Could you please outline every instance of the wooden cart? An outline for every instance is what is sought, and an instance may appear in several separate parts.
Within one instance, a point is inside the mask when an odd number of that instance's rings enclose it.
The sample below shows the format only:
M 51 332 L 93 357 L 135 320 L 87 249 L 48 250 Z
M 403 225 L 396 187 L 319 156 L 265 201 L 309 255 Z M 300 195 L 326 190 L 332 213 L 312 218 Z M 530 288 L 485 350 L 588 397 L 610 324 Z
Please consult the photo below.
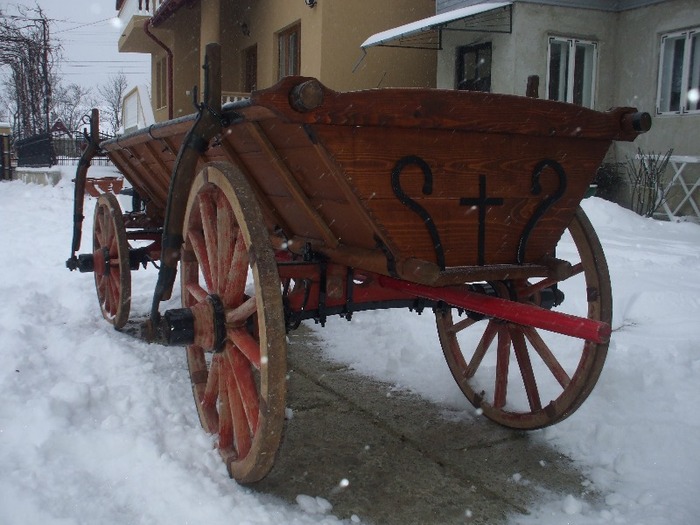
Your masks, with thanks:
M 332 92 L 312 78 L 288 77 L 270 89 L 254 92 L 249 100 L 220 106 L 218 48 L 210 45 L 207 64 L 209 83 L 197 113 L 101 143 L 93 140 L 77 171 L 75 237 L 68 267 L 93 272 L 103 316 L 118 329 L 128 322 L 130 305 L 130 271 L 154 261 L 160 265 L 147 330 L 151 338 L 185 346 L 195 400 L 203 427 L 218 437 L 218 447 L 232 477 L 244 483 L 259 480 L 271 469 L 281 439 L 285 413 L 286 333 L 307 318 L 323 323 L 330 314 L 350 318 L 356 311 L 387 308 L 431 309 L 435 314 L 440 343 L 452 374 L 469 401 L 492 420 L 512 428 L 533 429 L 557 423 L 578 408 L 593 388 L 604 362 L 611 332 L 611 287 L 603 251 L 593 228 L 579 206 L 612 140 L 630 141 L 650 127 L 650 117 L 629 107 L 599 112 L 573 105 L 506 95 L 424 89 L 382 89 L 345 93 Z M 92 153 L 104 150 L 145 203 L 123 214 L 113 194 L 100 195 L 95 208 L 92 253 L 76 256 L 80 243 L 84 182 Z M 159 313 L 160 303 L 171 296 L 177 272 L 180 276 L 182 308 Z M 93 137 L 97 137 L 97 114 L 93 115 Z

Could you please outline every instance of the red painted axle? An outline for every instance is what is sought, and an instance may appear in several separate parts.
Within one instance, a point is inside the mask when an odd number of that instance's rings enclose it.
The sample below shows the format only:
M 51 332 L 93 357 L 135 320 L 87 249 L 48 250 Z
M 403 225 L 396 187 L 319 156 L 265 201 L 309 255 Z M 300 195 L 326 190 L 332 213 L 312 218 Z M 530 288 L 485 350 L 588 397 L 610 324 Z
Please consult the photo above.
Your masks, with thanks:
M 608 343 L 611 333 L 611 327 L 607 323 L 544 309 L 536 306 L 503 299 L 460 289 L 446 287 L 442 288 L 427 286 L 379 275 L 378 282 L 383 287 L 401 291 L 415 296 L 437 301 L 442 301 L 453 306 L 484 315 L 523 325 L 530 326 L 598 343 Z

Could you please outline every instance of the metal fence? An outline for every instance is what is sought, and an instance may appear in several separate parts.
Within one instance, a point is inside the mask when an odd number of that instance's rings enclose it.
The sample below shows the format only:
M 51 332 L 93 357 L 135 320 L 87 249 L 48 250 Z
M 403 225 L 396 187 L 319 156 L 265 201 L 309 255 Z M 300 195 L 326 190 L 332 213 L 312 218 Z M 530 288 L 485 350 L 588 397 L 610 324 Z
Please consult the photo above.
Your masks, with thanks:
M 61 166 L 78 164 L 80 158 L 87 145 L 85 138 L 81 133 L 77 132 L 73 134 L 63 134 L 59 136 L 48 134 L 43 134 L 17 141 L 15 145 L 17 153 L 19 167 L 50 167 L 56 165 Z M 104 166 L 111 165 L 109 158 L 105 155 L 98 155 L 93 158 L 92 164 Z
M 15 143 L 19 167 L 49 167 L 55 164 L 55 157 L 52 146 L 52 138 L 50 133 L 45 133 L 18 140 Z

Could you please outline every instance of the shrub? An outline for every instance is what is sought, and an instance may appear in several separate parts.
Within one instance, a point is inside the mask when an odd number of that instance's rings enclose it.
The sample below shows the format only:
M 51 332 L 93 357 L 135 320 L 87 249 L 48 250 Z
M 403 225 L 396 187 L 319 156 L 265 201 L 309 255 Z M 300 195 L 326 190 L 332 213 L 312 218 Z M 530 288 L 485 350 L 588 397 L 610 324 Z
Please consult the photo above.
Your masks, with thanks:
M 667 196 L 668 188 L 664 181 L 663 176 L 673 150 L 669 150 L 663 155 L 651 152 L 645 153 L 639 147 L 637 155 L 627 158 L 627 174 L 630 182 L 631 192 L 631 209 L 643 217 L 652 217 L 665 201 Z

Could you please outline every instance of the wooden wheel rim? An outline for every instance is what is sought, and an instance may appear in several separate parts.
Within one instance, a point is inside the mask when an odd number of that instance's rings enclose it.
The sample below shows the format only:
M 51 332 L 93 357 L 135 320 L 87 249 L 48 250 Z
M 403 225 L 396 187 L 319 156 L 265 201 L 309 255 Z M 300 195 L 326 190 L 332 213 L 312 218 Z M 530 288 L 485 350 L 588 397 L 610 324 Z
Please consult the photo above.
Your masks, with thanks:
M 538 331 L 531 327 L 502 322 L 497 320 L 480 321 L 478 325 L 486 327 L 478 332 L 482 336 L 473 352 L 464 352 L 457 338 L 458 332 L 471 328 L 477 329 L 477 322 L 462 318 L 456 322 L 451 309 L 436 312 L 438 332 L 443 352 L 454 378 L 469 401 L 489 418 L 507 427 L 523 429 L 536 429 L 556 423 L 571 415 L 583 402 L 591 392 L 600 374 L 607 354 L 608 344 L 580 341 L 580 354 L 577 365 L 569 372 L 558 370 L 559 358 L 555 349 L 550 349 L 546 342 L 542 349 Z M 579 208 L 568 229 L 579 256 L 586 287 L 581 292 L 587 296 L 588 318 L 611 323 L 612 311 L 612 295 L 607 265 L 599 240 L 585 213 Z M 542 359 L 548 363 L 549 371 L 561 385 L 561 393 L 552 399 L 538 399 L 537 379 L 532 372 L 532 359 L 541 351 L 553 354 Z M 508 383 L 512 378 L 508 376 L 508 365 L 517 367 L 520 372 L 529 409 L 514 410 L 507 407 Z M 472 384 L 473 375 L 488 352 L 495 352 L 496 366 L 492 392 Z M 533 340 L 540 346 L 540 350 L 534 349 Z
M 99 195 L 95 209 L 93 225 L 93 253 L 96 258 L 107 259 L 103 254 L 107 252 L 109 261 L 104 272 L 95 270 L 94 275 L 97 295 L 103 317 L 117 329 L 122 328 L 127 322 L 130 310 L 131 288 L 131 280 L 129 260 L 129 248 L 126 236 L 126 231 L 120 206 L 116 197 L 110 193 Z
M 228 323 L 223 351 L 211 354 L 210 349 L 191 344 L 186 350 L 194 395 L 202 425 L 209 432 L 218 435 L 218 448 L 231 476 L 240 482 L 254 482 L 265 476 L 271 468 L 281 439 L 284 417 L 286 386 L 286 337 L 279 277 L 273 253 L 260 209 L 248 182 L 239 170 L 227 163 L 213 163 L 206 166 L 196 177 L 191 188 L 185 215 L 181 278 L 183 306 L 191 308 L 207 300 L 206 295 L 216 294 L 222 302 L 228 319 L 237 312 L 245 312 L 237 322 Z M 246 276 L 253 281 L 254 294 L 244 293 Z

